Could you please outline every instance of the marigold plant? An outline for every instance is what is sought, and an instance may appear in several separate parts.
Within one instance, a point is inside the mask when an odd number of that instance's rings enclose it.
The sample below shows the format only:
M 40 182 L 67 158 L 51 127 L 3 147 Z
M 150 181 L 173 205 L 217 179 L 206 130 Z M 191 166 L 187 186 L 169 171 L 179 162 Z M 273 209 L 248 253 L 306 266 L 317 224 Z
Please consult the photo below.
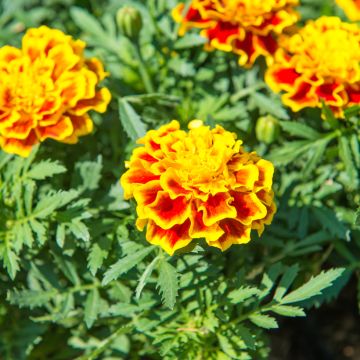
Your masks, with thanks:
M 85 59 L 84 54 L 85 43 L 80 40 L 74 40 L 59 30 L 51 29 L 45 26 L 27 30 L 22 40 L 22 49 L 4 45 L 0 50 L 0 145 L 6 152 L 13 153 L 23 156 L 28 156 L 34 145 L 48 138 L 67 143 L 76 143 L 79 137 L 90 133 L 93 128 L 93 123 L 88 114 L 89 109 L 104 113 L 110 100 L 111 96 L 107 88 L 98 88 L 98 83 L 106 77 L 102 64 L 97 58 Z
M 343 109 L 360 103 L 360 29 L 357 25 L 343 22 L 338 17 L 321 17 L 315 21 L 311 21 L 295 35 L 282 38 L 281 47 L 276 51 L 274 64 L 270 66 L 266 74 L 266 82 L 275 92 L 283 92 L 282 101 L 295 112 L 307 107 L 322 107 L 322 100 L 331 108 L 337 117 L 343 117 Z
M 253 152 L 249 153 L 243 149 L 241 140 L 236 140 L 236 135 L 225 130 L 220 125 L 211 130 L 208 126 L 201 125 L 191 129 L 188 133 L 179 129 L 178 121 L 173 121 L 157 130 L 151 130 L 138 143 L 144 146 L 135 149 L 130 160 L 127 164 L 128 170 L 121 178 L 126 200 L 134 197 L 137 203 L 138 219 L 136 225 L 140 231 L 147 225 L 146 239 L 152 244 L 159 245 L 168 253 L 172 255 L 175 251 L 186 246 L 195 238 L 204 238 L 209 245 L 226 251 L 232 244 L 241 244 L 249 242 L 251 229 L 256 229 L 260 235 L 263 231 L 264 226 L 271 223 L 275 210 L 272 187 L 272 180 L 274 169 L 272 163 L 261 158 Z
M 213 0 L 193 0 L 187 11 L 184 3 L 180 3 L 173 11 L 173 16 L 175 20 L 181 24 L 179 32 L 183 36 L 187 30 L 191 28 L 202 28 L 201 35 L 208 39 L 207 50 L 217 49 L 235 53 L 239 55 L 239 64 L 243 66 L 251 66 L 259 56 L 264 56 L 269 59 L 277 47 L 277 43 L 276 36 L 282 33 L 284 29 L 292 25 L 298 21 L 298 15 L 294 8 L 298 4 L 298 0 L 265 0 L 261 1 L 237 0 L 236 1 L 230 0 L 221 1 Z
M 358 0 L 336 0 L 337 5 L 342 8 L 348 18 L 352 21 L 359 21 L 360 19 L 360 1 Z

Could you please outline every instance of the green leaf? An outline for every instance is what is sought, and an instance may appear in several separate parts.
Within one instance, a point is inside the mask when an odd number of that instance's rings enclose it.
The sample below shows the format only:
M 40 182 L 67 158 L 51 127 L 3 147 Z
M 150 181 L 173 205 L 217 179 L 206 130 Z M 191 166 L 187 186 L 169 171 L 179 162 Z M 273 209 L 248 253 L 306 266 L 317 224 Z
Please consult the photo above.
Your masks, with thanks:
M 119 99 L 119 114 L 121 123 L 123 127 L 130 139 L 135 140 L 142 137 L 146 134 L 146 128 L 141 119 L 132 106 L 128 102 L 123 99 Z
M 174 49 L 179 50 L 195 47 L 203 45 L 207 42 L 206 38 L 196 34 L 189 34 L 181 38 L 174 43 Z
M 231 303 L 235 304 L 240 303 L 246 300 L 251 297 L 256 296 L 257 296 L 262 292 L 258 289 L 253 287 L 246 287 L 244 286 L 236 290 L 231 291 L 228 295 L 230 299 Z
M 342 136 L 340 137 L 339 138 L 339 155 L 341 159 L 344 164 L 346 172 L 347 175 L 349 180 L 348 182 L 348 186 L 353 189 L 356 189 L 358 185 L 358 172 L 352 156 L 352 151 L 351 146 L 347 137 L 343 136 Z
M 37 205 L 32 215 L 34 217 L 42 219 L 47 217 L 53 213 L 57 209 L 67 204 L 73 200 L 78 197 L 79 193 L 73 189 L 69 191 L 60 191 L 54 194 L 49 196 L 45 196 Z
M 127 256 L 119 260 L 114 264 L 110 268 L 105 274 L 102 283 L 104 285 L 106 285 L 113 280 L 117 279 L 121 275 L 125 273 L 134 267 L 139 263 L 155 249 L 150 246 L 145 248 Z
M 58 225 L 56 233 L 56 242 L 60 248 L 63 248 L 65 241 L 65 235 L 66 237 L 65 230 L 65 225 L 63 224 L 59 224 L 61 225 Z
M 7 292 L 7 299 L 11 304 L 16 305 L 20 307 L 27 307 L 31 309 L 43 306 L 49 303 L 50 300 L 56 296 L 57 292 L 56 290 L 40 291 L 31 290 L 27 290 L 19 291 L 15 290 Z
M 32 166 L 30 170 L 27 174 L 27 177 L 31 178 L 35 180 L 43 180 L 48 177 L 51 177 L 57 174 L 63 173 L 67 171 L 67 169 L 57 161 L 45 160 L 42 161 Z
M 310 127 L 304 124 L 296 122 L 286 121 L 281 121 L 280 124 L 283 130 L 284 130 L 290 134 L 293 135 L 310 140 L 314 140 L 318 139 L 322 136 L 321 134 Z
M 303 309 L 299 307 L 286 305 L 274 305 L 270 310 L 279 315 L 290 317 L 302 317 L 306 316 L 306 315 Z
M 293 291 L 287 295 L 281 300 L 281 304 L 286 304 L 299 302 L 321 294 L 323 290 L 331 286 L 336 279 L 341 276 L 341 274 L 346 270 L 343 268 L 336 268 L 321 272 L 320 274 L 312 278 L 306 283 L 297 289 Z
M 155 267 L 160 259 L 159 255 L 157 258 L 156 256 L 153 260 L 146 268 L 139 280 L 139 282 L 136 289 L 136 298 L 139 299 L 141 295 L 142 291 L 149 279 Z
M 77 220 L 75 221 L 74 221 L 68 225 L 69 229 L 73 234 L 76 238 L 82 240 L 86 242 L 89 242 L 90 238 L 90 234 L 88 229 L 86 225 L 82 222 Z
M 222 349 L 224 353 L 232 358 L 237 358 L 237 354 L 233 346 L 227 337 L 222 335 L 219 333 L 218 332 L 217 337 L 219 341 L 220 348 Z
M 299 271 L 299 267 L 297 263 L 288 268 L 287 269 L 283 275 L 277 288 L 275 292 L 274 299 L 279 303 L 295 279 Z
M 3 255 L 3 263 L 5 268 L 6 268 L 9 275 L 12 280 L 15 278 L 16 274 L 19 269 L 19 264 L 18 264 L 20 260 L 16 254 L 8 247 L 5 247 Z
M 162 298 L 164 305 L 171 309 L 173 309 L 176 302 L 176 298 L 178 291 L 179 284 L 178 281 L 178 275 L 176 269 L 166 261 L 167 260 L 163 258 L 159 265 L 159 276 L 157 285 L 160 290 L 161 295 L 162 293 Z
M 271 329 L 278 328 L 278 325 L 276 319 L 268 315 L 261 314 L 257 313 L 256 313 L 249 316 L 250 321 L 259 327 L 267 329 Z
M 92 327 L 93 324 L 96 320 L 98 316 L 99 310 L 99 304 L 100 298 L 99 294 L 98 289 L 94 288 L 88 293 L 85 304 L 84 313 L 84 318 L 86 325 L 88 329 Z
M 106 259 L 108 255 L 111 245 L 111 240 L 106 237 L 102 237 L 94 243 L 88 256 L 88 267 L 92 275 L 95 276 L 98 269 L 102 266 L 104 259 Z
M 258 92 L 252 93 L 252 97 L 255 101 L 257 105 L 261 110 L 261 111 L 265 113 L 270 114 L 280 119 L 288 120 L 289 116 L 285 110 L 280 102 L 273 99 L 271 99 L 263 94 Z

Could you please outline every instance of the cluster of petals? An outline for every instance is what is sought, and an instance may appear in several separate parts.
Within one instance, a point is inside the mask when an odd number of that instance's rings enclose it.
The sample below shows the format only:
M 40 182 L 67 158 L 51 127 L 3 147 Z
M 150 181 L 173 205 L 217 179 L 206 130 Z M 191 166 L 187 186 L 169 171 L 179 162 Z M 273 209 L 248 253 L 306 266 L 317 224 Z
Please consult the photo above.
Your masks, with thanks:
M 348 18 L 352 21 L 359 21 L 360 19 L 360 1 L 358 0 L 336 0 L 337 5 L 342 8 Z
M 181 2 L 173 11 L 173 16 L 175 20 L 181 24 L 179 32 L 182 36 L 189 28 L 201 28 L 201 35 L 208 39 L 207 50 L 216 49 L 229 52 L 233 52 L 239 55 L 239 65 L 250 67 L 259 56 L 265 56 L 269 61 L 277 46 L 277 36 L 285 31 L 284 30 L 297 22 L 299 17 L 294 8 L 298 4 L 298 0 L 193 0 L 188 8 Z
M 99 88 L 98 83 L 106 77 L 101 61 L 95 58 L 85 59 L 84 54 L 85 42 L 74 39 L 58 30 L 42 26 L 39 28 L 29 29 L 23 37 L 21 49 L 10 46 L 0 47 L 0 146 L 4 151 L 24 156 L 28 156 L 33 146 L 49 138 L 68 143 L 76 143 L 79 136 L 89 134 L 93 128 L 93 123 L 88 114 L 88 110 L 94 110 L 101 113 L 105 111 L 112 95 L 107 88 Z
M 126 165 L 128 169 L 121 178 L 121 183 L 124 189 L 124 195 L 126 199 L 134 198 L 137 204 L 137 229 L 142 230 L 146 227 L 146 238 L 150 243 L 161 246 L 170 256 L 177 250 L 186 246 L 195 239 L 204 238 L 208 244 L 224 251 L 234 244 L 249 243 L 251 230 L 255 228 L 261 236 L 265 225 L 270 224 L 276 209 L 273 198 L 272 183 L 274 169 L 272 163 L 261 158 L 254 152 L 246 152 L 234 133 L 228 132 L 218 125 L 213 129 L 198 122 L 200 126 L 193 128 L 188 132 L 181 130 L 178 122 L 175 120 L 157 130 L 150 130 L 138 143 L 142 145 L 134 150 L 130 160 Z
M 268 68 L 265 78 L 268 85 L 276 92 L 282 92 L 282 101 L 295 112 L 307 107 L 321 107 L 323 101 L 331 108 L 336 116 L 340 118 L 344 116 L 343 110 L 348 107 L 360 104 L 360 29 L 357 25 L 343 22 L 337 17 L 322 17 L 314 21 L 310 21 L 297 33 L 292 36 L 282 38 L 280 47 L 275 54 L 273 64 Z

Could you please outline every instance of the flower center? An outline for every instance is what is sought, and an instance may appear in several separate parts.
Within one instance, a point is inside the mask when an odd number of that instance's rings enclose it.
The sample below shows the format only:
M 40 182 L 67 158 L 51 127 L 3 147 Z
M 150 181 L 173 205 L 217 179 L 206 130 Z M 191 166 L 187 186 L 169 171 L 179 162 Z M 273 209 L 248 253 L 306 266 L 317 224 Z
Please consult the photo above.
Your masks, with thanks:
M 53 61 L 46 59 L 37 60 L 32 63 L 29 58 L 23 57 L 12 62 L 8 69 L 8 73 L 2 80 L 8 89 L 8 100 L 10 103 L 11 107 L 15 108 L 20 112 L 28 114 L 37 113 L 42 107 L 45 102 L 51 97 L 54 90 L 54 83 L 51 78 L 51 73 L 53 69 Z
M 289 50 L 295 54 L 296 62 L 296 70 L 303 73 L 310 72 L 316 73 L 320 77 L 328 77 L 332 79 L 335 77 L 340 80 L 350 82 L 360 70 L 359 66 L 360 56 L 360 51 L 359 42 L 360 36 L 344 29 L 315 29 L 312 27 L 308 31 L 303 33 L 303 37 L 297 36 L 292 37 Z

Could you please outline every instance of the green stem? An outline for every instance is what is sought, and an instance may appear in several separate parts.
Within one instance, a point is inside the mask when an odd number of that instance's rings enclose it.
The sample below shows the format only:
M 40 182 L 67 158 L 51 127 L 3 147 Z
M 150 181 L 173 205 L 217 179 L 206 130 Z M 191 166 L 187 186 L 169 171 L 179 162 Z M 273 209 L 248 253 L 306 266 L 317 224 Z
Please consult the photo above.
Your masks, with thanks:
M 138 40 L 135 40 L 134 48 L 135 52 L 135 55 L 137 59 L 140 75 L 147 93 L 153 93 L 155 92 L 153 84 L 146 65 L 143 57 L 141 51 L 140 46 Z
M 132 323 L 127 324 L 129 325 L 123 326 L 121 327 L 112 334 L 102 342 L 102 344 L 90 353 L 88 354 L 83 355 L 77 358 L 76 360 L 93 360 L 98 359 L 101 354 L 108 349 L 112 342 L 119 336 L 125 334 L 130 331 L 131 331 L 133 327 Z

